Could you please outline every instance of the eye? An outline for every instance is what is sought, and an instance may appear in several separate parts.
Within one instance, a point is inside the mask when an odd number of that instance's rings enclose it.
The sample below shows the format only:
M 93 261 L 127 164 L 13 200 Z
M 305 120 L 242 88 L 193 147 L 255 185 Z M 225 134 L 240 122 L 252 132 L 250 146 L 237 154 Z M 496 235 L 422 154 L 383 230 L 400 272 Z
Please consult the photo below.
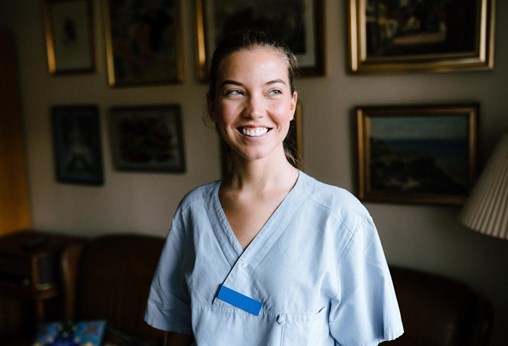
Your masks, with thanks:
M 242 90 L 238 89 L 227 89 L 229 90 L 225 90 L 223 93 L 224 96 L 240 96 L 245 94 Z
M 272 96 L 282 95 L 283 94 L 282 90 L 278 89 L 273 89 L 269 91 L 269 95 Z

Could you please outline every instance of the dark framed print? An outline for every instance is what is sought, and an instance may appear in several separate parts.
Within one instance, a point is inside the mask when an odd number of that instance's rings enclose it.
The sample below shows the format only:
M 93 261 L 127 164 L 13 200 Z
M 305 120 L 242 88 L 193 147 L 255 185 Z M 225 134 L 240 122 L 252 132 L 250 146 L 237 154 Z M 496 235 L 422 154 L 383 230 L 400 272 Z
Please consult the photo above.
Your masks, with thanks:
M 79 105 L 65 106 L 53 106 L 51 111 L 56 174 L 57 181 L 68 183 L 96 185 L 103 185 L 103 172 L 99 110 L 97 106 L 93 105 Z
M 323 0 L 288 0 L 284 1 L 258 0 L 239 1 L 233 2 L 225 0 L 196 0 L 196 6 L 198 78 L 202 81 L 207 80 L 207 72 L 215 45 L 228 33 L 250 29 L 262 30 L 278 40 L 284 41 L 290 47 L 297 57 L 299 67 L 302 72 L 303 77 L 324 75 L 324 17 Z
M 290 148 L 291 154 L 295 161 L 295 166 L 299 169 L 303 169 L 304 164 L 303 159 L 303 126 L 302 105 L 298 101 L 293 121 L 291 121 L 287 136 L 284 140 L 284 145 L 286 148 Z M 220 149 L 221 169 L 221 173 L 223 177 L 227 175 L 227 173 L 230 168 L 230 162 L 228 162 L 228 158 L 227 151 L 229 150 L 225 142 L 219 137 Z
M 111 138 L 113 157 L 116 168 L 123 171 L 168 172 L 183 173 L 185 169 L 184 142 L 181 121 L 181 111 L 179 105 L 155 105 L 153 106 L 121 107 L 111 107 L 110 116 Z
M 161 84 L 180 83 L 183 79 L 183 58 L 180 4 L 179 0 L 151 0 L 139 1 L 105 0 L 104 5 L 105 32 L 108 73 L 108 82 L 111 87 Z
M 460 105 L 384 106 L 361 106 L 356 108 L 358 148 L 358 193 L 360 200 L 368 201 L 459 205 L 463 204 L 476 177 L 476 153 L 478 104 L 464 104 Z
M 93 18 L 91 0 L 46 0 L 44 7 L 44 18 L 48 66 L 50 74 L 82 73 L 91 72 L 95 71 Z
M 352 73 L 393 73 L 423 71 L 432 72 L 443 72 L 467 70 L 492 70 L 494 65 L 494 28 L 495 0 L 475 0 L 453 1 L 446 0 L 426 1 L 395 1 L 365 0 L 349 0 L 349 68 Z

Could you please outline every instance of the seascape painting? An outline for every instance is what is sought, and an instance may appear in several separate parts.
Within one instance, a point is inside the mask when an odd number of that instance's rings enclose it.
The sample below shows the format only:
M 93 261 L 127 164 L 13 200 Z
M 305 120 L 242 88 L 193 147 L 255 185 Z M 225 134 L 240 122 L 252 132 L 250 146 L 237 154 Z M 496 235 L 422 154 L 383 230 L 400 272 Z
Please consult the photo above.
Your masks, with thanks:
M 461 130 L 467 126 L 467 119 L 460 117 L 448 117 L 444 116 L 431 118 L 427 117 L 383 117 L 370 119 L 371 131 L 370 143 L 371 147 L 370 169 L 372 189 L 377 189 L 397 191 L 423 191 L 435 193 L 465 193 L 467 189 L 468 166 L 467 168 L 468 140 L 465 133 Z
M 358 195 L 361 200 L 434 204 L 445 204 L 462 205 L 476 177 L 476 141 L 478 104 L 452 105 L 362 106 L 356 108 L 358 132 Z

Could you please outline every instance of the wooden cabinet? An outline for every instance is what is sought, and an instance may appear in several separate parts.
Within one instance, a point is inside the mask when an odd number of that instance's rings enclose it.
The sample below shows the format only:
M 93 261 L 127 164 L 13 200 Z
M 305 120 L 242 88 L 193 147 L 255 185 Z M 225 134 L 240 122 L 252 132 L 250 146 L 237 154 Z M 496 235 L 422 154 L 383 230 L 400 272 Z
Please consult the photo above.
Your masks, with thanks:
M 13 35 L 4 31 L 0 31 L 0 236 L 22 229 L 29 229 L 31 225 L 28 184 L 27 179 L 23 133 L 23 125 L 19 93 L 18 72 Z

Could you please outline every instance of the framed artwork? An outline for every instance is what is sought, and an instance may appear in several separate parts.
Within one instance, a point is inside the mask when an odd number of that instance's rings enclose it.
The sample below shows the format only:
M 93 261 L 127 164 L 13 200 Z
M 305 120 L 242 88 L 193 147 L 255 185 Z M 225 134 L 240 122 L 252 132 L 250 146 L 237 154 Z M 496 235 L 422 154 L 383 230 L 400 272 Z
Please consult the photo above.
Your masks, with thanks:
M 121 107 L 114 107 L 110 109 L 111 138 L 113 158 L 116 168 L 124 171 L 169 172 L 181 173 L 185 171 L 184 142 L 181 121 L 181 111 L 179 105 L 157 105 L 155 106 Z
M 463 204 L 476 177 L 476 152 L 478 105 L 474 104 L 458 105 L 387 106 L 361 106 L 356 108 L 358 149 L 358 195 L 361 200 L 368 201 L 459 205 Z
M 58 181 L 65 183 L 70 183 L 96 185 L 103 185 L 103 173 L 99 111 L 98 107 L 94 105 L 77 105 L 75 106 L 54 106 L 51 110 L 55 159 L 56 177 Z
M 78 73 L 93 72 L 95 69 L 92 9 L 91 0 L 47 0 L 44 5 L 44 13 L 45 31 L 49 72 L 53 74 Z
M 179 0 L 151 0 L 139 1 L 105 0 L 104 5 L 105 33 L 108 73 L 108 82 L 111 87 L 177 83 L 183 81 L 183 58 L 180 4 Z
M 249 29 L 262 30 L 279 40 L 284 41 L 293 51 L 297 57 L 299 66 L 304 77 L 324 75 L 324 26 L 323 19 L 324 15 L 323 0 L 287 0 L 283 1 L 263 0 L 250 0 L 233 2 L 225 0 L 196 0 L 196 5 L 198 78 L 202 81 L 206 80 L 213 51 L 217 43 L 228 33 Z
M 285 147 L 291 148 L 291 154 L 295 159 L 297 164 L 297 168 L 303 169 L 303 130 L 302 109 L 302 105 L 298 101 L 295 113 L 294 119 L 295 120 L 291 121 L 289 130 L 284 142 Z M 227 150 L 229 150 L 224 141 L 219 137 L 220 147 L 221 169 L 221 173 L 223 177 L 226 175 L 230 167 L 228 160 Z
M 443 0 L 427 1 L 392 1 L 370 0 L 349 0 L 349 68 L 352 73 L 393 73 L 421 71 L 436 72 L 444 72 L 466 70 L 492 70 L 494 65 L 494 30 L 495 0 L 478 0 L 456 1 Z

